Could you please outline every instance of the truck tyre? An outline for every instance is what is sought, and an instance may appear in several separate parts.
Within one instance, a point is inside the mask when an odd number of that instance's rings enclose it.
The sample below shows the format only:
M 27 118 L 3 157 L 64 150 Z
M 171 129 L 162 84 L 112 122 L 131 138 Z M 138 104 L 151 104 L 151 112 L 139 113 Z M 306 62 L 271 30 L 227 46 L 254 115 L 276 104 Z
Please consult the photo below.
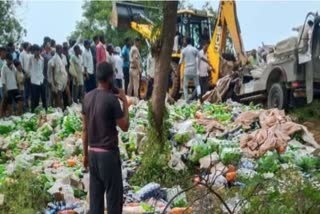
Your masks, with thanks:
M 171 64 L 169 74 L 170 72 L 170 77 L 169 75 L 170 81 L 168 82 L 170 82 L 168 91 L 170 96 L 175 100 L 178 100 L 180 96 L 180 71 L 178 69 L 178 64 L 176 62 L 172 61 Z
M 279 83 L 273 83 L 269 89 L 268 91 L 267 100 L 267 107 L 268 109 L 273 108 L 283 109 L 286 108 L 287 102 L 287 91 L 283 84 Z

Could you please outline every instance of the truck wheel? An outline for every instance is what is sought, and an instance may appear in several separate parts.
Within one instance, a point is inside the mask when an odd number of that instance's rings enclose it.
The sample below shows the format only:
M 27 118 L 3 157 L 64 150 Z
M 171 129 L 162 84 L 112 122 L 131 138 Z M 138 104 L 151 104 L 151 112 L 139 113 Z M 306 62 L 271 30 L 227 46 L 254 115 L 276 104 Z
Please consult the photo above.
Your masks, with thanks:
M 278 83 L 273 83 L 268 91 L 267 103 L 267 107 L 268 109 L 273 108 L 283 109 L 286 107 L 287 103 L 287 91 L 283 85 L 284 84 Z
M 170 74 L 169 78 L 170 78 L 169 82 L 170 82 L 168 91 L 170 96 L 175 100 L 178 100 L 180 96 L 180 71 L 178 69 L 178 64 L 176 62 L 172 61 L 171 64 Z

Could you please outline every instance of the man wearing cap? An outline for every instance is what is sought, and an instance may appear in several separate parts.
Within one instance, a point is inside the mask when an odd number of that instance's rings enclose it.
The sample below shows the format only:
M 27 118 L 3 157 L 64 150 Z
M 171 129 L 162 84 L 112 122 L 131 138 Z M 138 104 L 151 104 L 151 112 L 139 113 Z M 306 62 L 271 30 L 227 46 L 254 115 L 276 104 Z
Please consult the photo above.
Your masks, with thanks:
M 130 50 L 130 55 L 129 53 L 130 61 L 129 79 L 128 94 L 130 96 L 132 96 L 132 91 L 134 97 L 139 97 L 139 87 L 140 75 L 142 71 L 141 62 L 141 58 L 139 50 L 140 46 L 140 39 L 138 38 L 136 38 L 134 44 Z
M 85 88 L 86 94 L 95 88 L 95 78 L 94 71 L 93 56 L 91 50 L 91 45 L 89 40 L 85 40 L 84 42 L 84 46 L 85 48 L 82 55 L 83 59 L 83 63 L 85 79 Z

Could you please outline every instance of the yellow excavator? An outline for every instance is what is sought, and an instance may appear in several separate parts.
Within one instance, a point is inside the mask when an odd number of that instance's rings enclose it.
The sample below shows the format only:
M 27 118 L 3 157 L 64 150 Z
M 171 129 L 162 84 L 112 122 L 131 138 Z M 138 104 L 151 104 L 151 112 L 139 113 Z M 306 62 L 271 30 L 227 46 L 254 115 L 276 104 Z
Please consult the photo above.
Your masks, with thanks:
M 210 75 L 212 88 L 214 87 L 218 81 L 223 59 L 222 55 L 225 51 L 228 35 L 231 39 L 233 44 L 234 54 L 238 61 L 245 63 L 246 61 L 246 55 L 244 50 L 240 33 L 240 27 L 238 21 L 236 9 L 236 4 L 234 0 L 223 1 L 221 0 L 219 6 L 218 12 L 212 34 L 211 32 L 213 15 L 206 11 L 191 9 L 186 9 L 178 10 L 177 14 L 176 28 L 179 33 L 180 37 L 190 37 L 195 47 L 200 48 L 201 39 L 205 30 L 211 35 L 208 51 L 208 61 L 213 69 Z M 153 26 L 154 26 L 153 22 L 147 18 L 147 13 L 153 10 L 149 8 L 147 10 L 143 5 L 127 1 L 115 1 L 113 5 L 111 24 L 116 27 L 123 28 L 130 28 L 140 33 L 143 38 L 145 38 L 148 44 L 154 40 Z M 178 99 L 180 95 L 181 86 L 184 71 L 183 66 L 180 67 L 180 71 L 178 71 L 178 65 L 181 55 L 179 50 L 177 51 L 173 51 L 169 83 L 169 93 L 172 98 Z M 146 89 L 146 85 L 144 82 L 140 87 L 140 93 L 145 93 Z M 179 40 L 179 49 L 182 49 L 181 38 Z

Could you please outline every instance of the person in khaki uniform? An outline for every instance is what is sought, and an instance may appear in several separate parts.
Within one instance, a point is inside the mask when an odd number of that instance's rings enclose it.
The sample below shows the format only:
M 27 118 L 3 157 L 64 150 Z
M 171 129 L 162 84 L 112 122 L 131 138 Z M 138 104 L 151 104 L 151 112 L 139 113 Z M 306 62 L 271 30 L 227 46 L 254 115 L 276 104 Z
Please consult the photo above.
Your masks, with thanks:
M 142 71 L 141 62 L 141 57 L 139 52 L 140 44 L 140 39 L 138 38 L 136 38 L 133 46 L 131 47 L 129 56 L 130 58 L 130 65 L 129 76 L 128 95 L 131 96 L 132 96 L 132 90 L 133 92 L 133 96 L 135 97 L 139 97 L 139 89 L 140 75 Z
M 70 61 L 70 73 L 73 79 L 73 88 L 72 92 L 73 102 L 78 103 L 82 103 L 82 101 L 84 94 L 84 74 L 82 65 L 82 61 L 81 50 L 79 46 L 77 44 L 74 48 L 74 52 L 75 54 L 71 56 Z

